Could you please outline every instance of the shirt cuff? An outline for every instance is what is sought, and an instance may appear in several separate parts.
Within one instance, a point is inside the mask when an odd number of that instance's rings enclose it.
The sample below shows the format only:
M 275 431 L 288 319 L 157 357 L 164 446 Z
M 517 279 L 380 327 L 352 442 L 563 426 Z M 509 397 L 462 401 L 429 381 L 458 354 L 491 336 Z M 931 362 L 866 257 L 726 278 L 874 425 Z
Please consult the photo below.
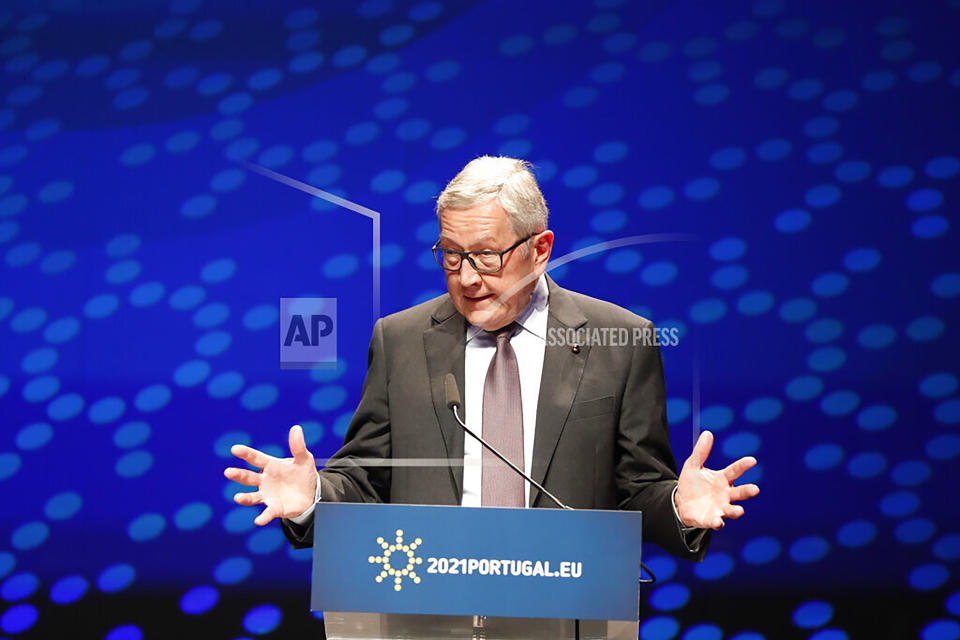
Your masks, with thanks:
M 676 485 L 671 495 L 671 501 L 681 535 L 689 551 L 694 553 L 699 551 L 702 539 L 707 530 L 702 528 L 685 526 L 679 516 L 675 501 L 675 497 L 677 490 Z
M 320 477 L 318 472 L 317 474 L 317 480 L 314 504 L 312 504 L 301 514 L 295 517 L 288 519 L 292 522 L 297 525 L 303 526 L 307 524 L 312 517 L 315 509 L 315 503 L 321 501 L 321 496 Z
M 676 494 L 679 487 L 675 486 L 671 495 L 671 502 L 675 516 L 679 525 L 681 530 L 685 532 L 695 530 L 698 528 L 685 525 L 679 515 L 676 504 Z

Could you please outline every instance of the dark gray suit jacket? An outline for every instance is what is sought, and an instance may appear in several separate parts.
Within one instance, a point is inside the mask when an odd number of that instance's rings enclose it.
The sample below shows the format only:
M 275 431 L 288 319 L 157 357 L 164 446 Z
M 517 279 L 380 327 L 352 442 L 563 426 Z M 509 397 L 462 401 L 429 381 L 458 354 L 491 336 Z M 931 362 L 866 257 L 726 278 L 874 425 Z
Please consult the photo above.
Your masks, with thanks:
M 531 476 L 571 507 L 579 509 L 623 509 L 643 511 L 643 542 L 653 542 L 672 554 L 702 561 L 710 535 L 704 536 L 696 552 L 691 551 L 670 503 L 678 475 L 668 436 L 663 369 L 659 347 L 632 343 L 633 328 L 652 330 L 652 322 L 615 305 L 564 289 L 547 277 L 549 297 L 548 332 L 538 404 Z M 360 401 L 340 450 L 333 456 L 342 464 L 353 458 L 463 458 L 465 435 L 446 405 L 443 380 L 447 373 L 455 374 L 460 389 L 464 389 L 466 319 L 456 310 L 449 296 L 445 295 L 378 320 L 370 343 L 367 374 Z M 322 501 L 452 505 L 461 504 L 463 467 L 347 467 L 320 470 Z M 631 336 L 626 346 L 551 346 L 551 332 L 605 327 L 625 327 Z M 284 519 L 283 528 L 294 547 L 312 545 L 312 523 L 304 528 Z M 531 507 L 554 507 L 550 500 L 531 487 Z

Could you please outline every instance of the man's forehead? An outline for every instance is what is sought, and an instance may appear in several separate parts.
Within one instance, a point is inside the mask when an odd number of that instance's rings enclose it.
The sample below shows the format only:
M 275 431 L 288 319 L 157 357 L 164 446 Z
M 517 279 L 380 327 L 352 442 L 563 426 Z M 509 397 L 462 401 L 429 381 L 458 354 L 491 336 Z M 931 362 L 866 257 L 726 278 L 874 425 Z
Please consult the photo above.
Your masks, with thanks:
M 499 204 L 495 201 L 467 209 L 446 209 L 440 213 L 440 223 L 441 239 L 472 243 L 497 241 L 502 240 L 504 235 L 509 235 L 511 227 L 506 213 Z

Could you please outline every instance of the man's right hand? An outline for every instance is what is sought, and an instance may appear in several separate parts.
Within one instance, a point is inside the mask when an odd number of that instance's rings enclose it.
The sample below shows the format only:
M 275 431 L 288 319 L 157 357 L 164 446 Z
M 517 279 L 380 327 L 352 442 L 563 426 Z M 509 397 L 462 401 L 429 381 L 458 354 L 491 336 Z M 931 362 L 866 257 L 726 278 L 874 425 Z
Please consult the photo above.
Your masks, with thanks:
M 299 425 L 294 425 L 289 431 L 289 445 L 293 458 L 277 458 L 252 448 L 238 444 L 231 447 L 231 453 L 262 471 L 258 472 L 232 467 L 227 468 L 224 473 L 227 478 L 248 486 L 257 487 L 257 491 L 234 494 L 234 499 L 238 504 L 245 505 L 265 504 L 266 508 L 253 521 L 258 525 L 266 525 L 276 517 L 289 518 L 299 516 L 314 504 L 318 479 L 315 459 L 306 446 L 302 429 Z

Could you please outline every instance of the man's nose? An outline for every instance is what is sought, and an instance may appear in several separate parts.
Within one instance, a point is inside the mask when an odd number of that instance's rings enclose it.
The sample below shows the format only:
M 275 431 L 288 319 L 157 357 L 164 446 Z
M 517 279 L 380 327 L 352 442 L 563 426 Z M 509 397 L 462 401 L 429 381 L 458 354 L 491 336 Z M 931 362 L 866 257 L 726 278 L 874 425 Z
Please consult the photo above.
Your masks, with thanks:
M 464 259 L 459 270 L 459 279 L 462 287 L 470 287 L 481 281 L 480 276 L 469 260 Z

